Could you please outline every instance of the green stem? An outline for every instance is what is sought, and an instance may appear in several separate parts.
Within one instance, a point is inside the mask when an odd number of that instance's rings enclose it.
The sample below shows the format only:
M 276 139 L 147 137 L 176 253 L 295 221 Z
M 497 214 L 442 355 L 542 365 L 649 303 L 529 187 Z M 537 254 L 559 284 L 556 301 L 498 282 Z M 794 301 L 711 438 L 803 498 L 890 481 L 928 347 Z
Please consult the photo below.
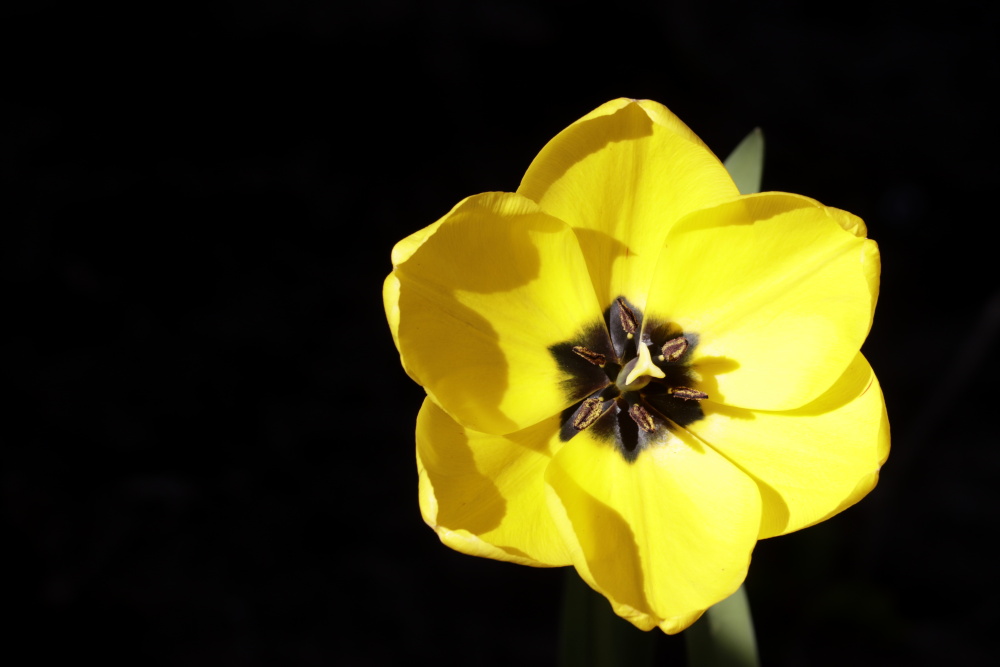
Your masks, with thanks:
M 608 601 L 582 581 L 573 568 L 566 568 L 564 586 L 558 667 L 617 667 L 621 665 L 636 667 L 652 665 L 657 637 L 656 632 L 645 633 L 614 614 Z
M 742 585 L 733 595 L 708 609 L 702 618 L 684 632 L 688 658 L 688 667 L 759 667 L 759 662 L 752 618 L 745 589 Z

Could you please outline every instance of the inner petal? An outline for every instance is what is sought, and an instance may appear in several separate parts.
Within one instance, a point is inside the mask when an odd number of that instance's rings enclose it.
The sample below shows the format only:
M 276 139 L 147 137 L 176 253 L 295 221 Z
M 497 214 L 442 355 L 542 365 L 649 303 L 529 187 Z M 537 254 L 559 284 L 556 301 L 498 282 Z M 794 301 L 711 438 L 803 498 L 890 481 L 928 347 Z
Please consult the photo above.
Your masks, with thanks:
M 664 287 L 652 293 L 646 315 L 676 322 L 685 330 L 697 331 L 701 339 L 691 361 L 701 377 L 701 387 L 713 400 L 742 407 L 775 410 L 792 409 L 813 400 L 835 382 L 857 353 L 870 327 L 874 303 L 872 263 L 878 263 L 875 244 L 848 231 L 822 206 L 810 199 L 781 193 L 753 195 L 694 214 L 672 230 L 652 283 Z
M 565 384 L 566 375 L 548 349 L 599 320 L 600 310 L 575 235 L 567 225 L 543 213 L 529 200 L 513 193 L 491 193 L 466 199 L 441 220 L 393 271 L 398 280 L 398 343 L 404 366 L 446 412 L 465 426 L 486 433 L 510 433 L 552 416 L 585 397 L 592 388 Z
M 672 224 L 691 212 L 740 194 L 722 164 L 684 124 L 665 107 L 649 101 L 618 100 L 608 103 L 571 126 L 552 139 L 534 159 L 517 191 L 539 203 L 542 209 L 569 223 L 577 232 L 600 302 L 607 304 L 618 294 L 628 294 L 638 308 L 644 308 L 650 277 L 666 235 Z

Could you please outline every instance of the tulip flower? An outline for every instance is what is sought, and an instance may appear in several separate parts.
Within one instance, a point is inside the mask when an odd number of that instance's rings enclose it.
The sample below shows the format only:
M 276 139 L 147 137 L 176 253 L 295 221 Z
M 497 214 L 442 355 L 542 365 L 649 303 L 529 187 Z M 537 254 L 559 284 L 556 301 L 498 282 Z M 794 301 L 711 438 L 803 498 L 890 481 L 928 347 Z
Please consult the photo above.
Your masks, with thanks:
M 829 518 L 860 500 L 874 487 L 889 447 L 887 412 L 876 376 L 859 350 L 871 327 L 879 281 L 879 253 L 860 218 L 803 196 L 774 192 L 741 195 L 722 163 L 674 114 L 656 102 L 621 99 L 607 103 L 562 131 L 541 150 L 514 193 L 493 192 L 467 197 L 436 222 L 399 242 L 392 252 L 393 269 L 384 286 L 385 309 L 404 369 L 427 393 L 415 427 L 422 517 L 449 547 L 468 554 L 535 566 L 573 566 L 591 587 L 608 598 L 615 612 L 640 628 L 679 632 L 742 584 L 757 540 L 793 532 Z

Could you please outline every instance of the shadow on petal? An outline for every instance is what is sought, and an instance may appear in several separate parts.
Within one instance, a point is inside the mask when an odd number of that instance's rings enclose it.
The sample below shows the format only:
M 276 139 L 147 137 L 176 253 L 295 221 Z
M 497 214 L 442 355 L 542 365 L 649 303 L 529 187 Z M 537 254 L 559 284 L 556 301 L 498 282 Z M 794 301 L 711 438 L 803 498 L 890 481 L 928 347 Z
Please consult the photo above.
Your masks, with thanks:
M 568 225 L 538 210 L 536 203 L 512 193 L 486 193 L 463 201 L 427 233 L 420 246 L 393 270 L 399 282 L 397 337 L 404 365 L 439 405 L 463 425 L 483 433 L 502 434 L 525 428 L 560 411 L 583 395 L 568 397 L 558 389 L 563 374 L 548 349 L 597 319 L 600 312 L 577 239 Z
M 852 402 L 866 393 L 875 385 L 875 376 L 867 364 L 852 363 L 844 372 L 840 378 L 825 392 L 809 403 L 798 408 L 788 411 L 790 415 L 815 416 L 834 411 Z
M 615 606 L 624 605 L 649 616 L 656 616 L 646 598 L 644 576 L 635 536 L 630 526 L 620 514 L 599 501 L 586 491 L 560 467 L 551 465 L 548 470 L 550 486 L 555 490 L 566 511 L 590 576 L 581 571 L 581 576 L 601 593 L 610 599 Z
M 717 357 L 700 357 L 693 366 L 699 377 L 698 389 L 708 394 L 709 399 L 715 403 L 724 404 L 726 400 L 719 388 L 717 376 L 735 371 L 741 367 L 735 359 L 715 356 Z
M 740 469 L 756 483 L 760 493 L 762 503 L 761 524 L 760 535 L 767 535 L 782 532 L 787 527 L 791 514 L 788 506 L 782 495 L 773 487 L 769 485 L 758 477 L 741 468 Z
M 437 527 L 442 527 L 450 531 L 463 530 L 475 535 L 481 535 L 498 527 L 506 513 L 506 502 L 493 480 L 479 472 L 465 431 L 456 423 L 438 419 L 434 423 L 438 437 L 434 446 L 418 437 L 418 455 L 436 501 L 436 517 L 425 516 L 425 520 Z
M 571 560 L 564 543 L 546 510 L 544 474 L 553 454 L 547 447 L 558 425 L 557 419 L 550 419 L 522 431 L 504 436 L 486 434 L 461 427 L 431 400 L 427 398 L 418 416 L 416 433 L 420 507 L 425 520 L 448 546 L 464 553 L 542 567 L 569 565 Z
M 729 460 L 757 485 L 762 500 L 761 530 L 763 534 L 765 527 L 779 532 L 787 526 L 790 516 L 789 509 L 784 499 L 778 491 L 737 463 Z M 711 401 L 703 401 L 702 406 L 706 415 L 720 414 L 730 418 L 750 421 L 755 419 L 754 412 L 750 410 L 722 404 Z M 690 434 L 692 440 L 702 442 L 698 435 Z
M 550 186 L 563 177 L 568 169 L 589 155 L 596 153 L 612 143 L 636 139 L 653 135 L 653 121 L 641 107 L 635 104 L 630 104 L 609 115 L 604 115 L 577 122 L 566 129 L 549 144 L 555 144 L 559 140 L 558 147 L 563 150 L 572 145 L 573 155 L 554 159 L 547 153 L 549 146 L 544 147 L 530 167 L 518 191 L 526 196 L 537 201 Z
M 510 431 L 517 427 L 501 410 L 500 404 L 509 387 L 508 362 L 500 346 L 498 334 L 489 321 L 474 310 L 452 299 L 446 309 L 436 306 L 439 299 L 429 298 L 420 290 L 403 290 L 400 295 L 400 310 L 408 314 L 401 323 L 399 336 L 404 349 L 430 350 L 430 354 L 445 356 L 445 351 L 434 349 L 441 342 L 450 343 L 447 349 L 447 362 L 424 363 L 413 355 L 400 354 L 406 369 L 440 405 L 447 405 L 453 417 L 481 430 Z M 467 391 L 474 383 L 475 393 Z
M 637 250 L 630 247 L 620 240 L 602 231 L 578 227 L 574 227 L 574 231 L 584 255 L 591 280 L 598 295 L 603 295 L 609 299 L 621 293 L 621 286 L 611 285 L 615 264 L 637 254 Z M 603 307 L 608 308 L 612 303 L 601 303 Z M 629 298 L 636 298 L 640 295 L 625 295 Z
M 703 410 L 706 416 L 713 414 L 720 414 L 733 419 L 750 420 L 756 419 L 754 411 L 747 409 L 715 402 L 712 400 L 706 400 L 702 402 Z

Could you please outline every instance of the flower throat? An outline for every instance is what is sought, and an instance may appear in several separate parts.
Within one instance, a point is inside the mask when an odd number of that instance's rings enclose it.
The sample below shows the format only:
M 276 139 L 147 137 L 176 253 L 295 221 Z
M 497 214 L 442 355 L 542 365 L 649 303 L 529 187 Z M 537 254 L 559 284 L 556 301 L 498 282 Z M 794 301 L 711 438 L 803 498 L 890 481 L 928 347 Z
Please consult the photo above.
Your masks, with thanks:
M 627 461 L 634 461 L 644 448 L 666 441 L 669 431 L 693 423 L 704 416 L 700 403 L 708 395 L 697 388 L 689 360 L 697 343 L 697 335 L 682 332 L 675 324 L 644 321 L 642 313 L 623 297 L 618 297 L 604 313 L 604 322 L 587 328 L 572 340 L 548 348 L 565 376 L 562 387 L 572 396 L 587 396 L 561 413 L 560 438 L 565 442 L 586 429 L 598 439 L 612 443 Z

